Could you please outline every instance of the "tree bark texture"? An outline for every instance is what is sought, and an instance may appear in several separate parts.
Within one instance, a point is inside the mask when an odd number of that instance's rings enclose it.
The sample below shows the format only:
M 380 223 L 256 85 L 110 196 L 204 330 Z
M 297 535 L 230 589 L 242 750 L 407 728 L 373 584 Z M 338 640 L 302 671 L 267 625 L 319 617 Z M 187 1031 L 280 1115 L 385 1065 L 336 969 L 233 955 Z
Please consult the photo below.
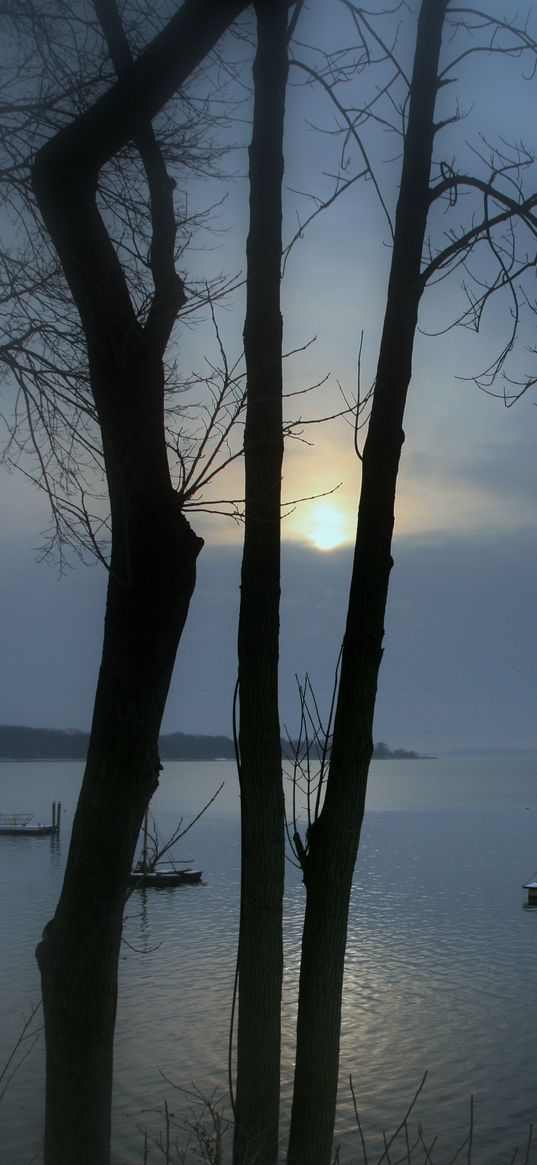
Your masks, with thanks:
M 361 829 L 372 744 L 372 727 L 384 629 L 384 618 L 392 560 L 391 553 L 397 475 L 402 444 L 404 407 L 411 375 L 413 344 L 422 289 L 421 262 L 430 196 L 430 173 L 434 135 L 434 112 L 438 83 L 438 62 L 447 0 L 423 0 L 419 20 L 387 301 L 368 436 L 364 450 L 358 524 L 326 796 L 319 818 L 310 828 L 303 868 L 307 895 L 300 975 L 296 1062 L 288 1165 L 330 1165 L 337 1093 L 343 972 L 350 894 Z
M 199 62 L 230 22 L 246 5 L 228 0 L 186 0 L 180 11 L 135 64 L 117 58 L 125 77 L 89 110 L 51 140 L 37 155 L 31 175 L 38 204 L 57 250 L 84 327 L 92 388 L 101 431 L 112 519 L 112 546 L 103 649 L 86 769 L 76 814 L 60 902 L 37 950 L 43 993 L 47 1069 L 44 1165 L 108 1165 L 110 1158 L 110 1122 L 118 960 L 126 885 L 145 808 L 158 783 L 158 735 L 175 658 L 195 580 L 195 562 L 202 543 L 187 523 L 170 480 L 164 426 L 164 351 L 184 297 L 182 282 L 173 270 L 174 231 L 170 187 L 148 122 Z M 153 218 L 153 299 L 144 326 L 136 318 L 120 262 L 95 205 L 100 167 L 132 137 L 137 141 L 147 172 Z
M 158 783 L 158 735 L 172 668 L 194 581 L 195 557 L 200 544 L 176 508 L 164 522 L 160 506 L 154 519 L 159 531 L 137 539 L 136 558 L 128 586 L 111 573 L 108 591 L 103 655 L 95 704 L 89 752 L 74 824 L 63 888 L 54 919 L 48 924 L 37 953 L 41 973 L 46 1037 L 46 1115 L 44 1160 L 49 1165 L 102 1165 L 109 1161 L 113 1042 L 117 992 L 117 970 L 127 878 L 146 805 Z
M 168 474 L 162 408 L 164 376 L 159 348 L 134 330 L 129 338 L 113 328 L 113 310 L 106 311 L 103 323 L 94 302 L 94 325 L 88 345 L 93 387 L 102 429 L 112 516 L 112 548 L 102 658 L 84 780 L 75 818 L 61 899 L 37 952 L 42 979 L 47 1052 L 45 1165 L 105 1165 L 109 1158 L 112 1057 L 117 987 L 117 967 L 126 885 L 144 810 L 158 783 L 158 736 L 175 657 L 195 580 L 195 561 L 202 544 L 182 514 Z
M 256 4 L 258 41 L 254 70 L 254 115 L 250 152 L 250 226 L 247 244 L 247 303 L 244 336 L 247 376 L 247 407 L 244 447 L 245 469 L 245 531 L 241 579 L 241 601 L 239 625 L 240 766 L 242 860 L 239 953 L 239 985 L 234 1156 L 235 1165 L 273 1165 L 277 1160 L 280 1074 L 280 1017 L 283 968 L 282 913 L 284 870 L 284 812 L 278 696 L 282 434 L 282 325 L 280 302 L 284 101 L 287 75 L 287 5 L 285 0 L 261 0 Z

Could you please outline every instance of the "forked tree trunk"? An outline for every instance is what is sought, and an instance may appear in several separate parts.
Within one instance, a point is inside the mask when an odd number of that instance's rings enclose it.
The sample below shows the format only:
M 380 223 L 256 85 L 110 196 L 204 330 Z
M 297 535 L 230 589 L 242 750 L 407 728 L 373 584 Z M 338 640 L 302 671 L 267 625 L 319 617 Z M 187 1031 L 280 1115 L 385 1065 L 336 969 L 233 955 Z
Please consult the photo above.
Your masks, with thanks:
M 195 579 L 195 561 L 202 544 L 189 527 L 168 476 L 162 407 L 164 376 L 159 347 L 129 318 L 116 267 L 109 265 L 109 284 L 117 293 L 109 303 L 103 290 L 101 303 L 107 307 L 107 326 L 101 322 L 98 300 L 91 300 L 95 323 L 88 344 L 93 389 L 102 426 L 112 518 L 112 546 L 103 649 L 86 768 L 74 824 L 61 897 L 54 917 L 47 927 L 37 952 L 42 982 L 46 1043 L 46 1080 L 45 1165 L 109 1165 L 113 1048 L 116 1006 L 118 958 L 126 887 L 144 810 L 158 783 L 158 736 L 173 666 Z M 86 215 L 88 244 L 104 264 L 104 238 L 97 219 Z
M 437 73 L 443 23 L 448 0 L 423 0 L 419 21 L 386 310 L 369 428 L 364 454 L 358 525 L 326 798 L 318 821 L 311 826 L 303 869 L 307 895 L 300 976 L 296 1064 L 288 1165 L 330 1165 L 337 1092 L 343 973 L 351 885 L 360 836 L 372 742 L 372 728 L 390 570 L 397 472 L 404 435 L 402 426 L 420 298 L 422 293 L 421 262 L 430 196 L 429 180 L 434 136 L 434 111 L 438 82 Z
M 164 351 L 184 297 L 182 283 L 173 270 L 173 220 L 164 203 L 171 195 L 147 125 L 214 44 L 229 23 L 247 4 L 238 0 L 186 0 L 180 10 L 119 83 L 39 151 L 33 170 L 35 196 L 58 253 L 84 328 L 92 388 L 102 436 L 112 519 L 112 547 L 103 650 L 85 775 L 76 814 L 60 903 L 38 949 L 43 995 L 47 1063 L 45 1165 L 108 1165 L 110 1158 L 110 1120 L 118 958 L 127 881 L 143 813 L 157 783 L 159 730 L 174 662 L 194 583 L 196 558 L 202 544 L 189 527 L 170 482 L 164 425 Z M 145 147 L 153 215 L 153 273 L 156 289 L 144 326 L 137 320 L 118 258 L 95 205 L 99 171 L 108 159 L 132 138 Z
M 250 227 L 247 245 L 247 302 L 244 338 L 247 373 L 247 410 L 244 447 L 245 467 L 245 533 L 242 565 L 239 643 L 241 838 L 241 900 L 238 966 L 239 985 L 234 1154 L 235 1165 L 275 1165 L 278 1151 L 280 1068 L 280 1015 L 283 966 L 282 915 L 284 872 L 284 813 L 278 697 L 278 642 L 279 638 L 281 475 L 283 448 L 282 417 L 282 328 L 280 290 L 284 104 L 287 73 L 287 0 L 258 0 L 257 4 L 258 44 L 254 68 L 254 115 L 250 154 Z
M 153 516 L 153 527 L 136 540 L 139 560 L 128 585 L 110 575 L 103 654 L 95 705 L 88 759 L 74 823 L 62 894 L 53 920 L 48 925 L 37 953 L 42 982 L 46 1043 L 46 1114 L 44 1159 L 47 1165 L 104 1165 L 109 1161 L 113 1047 L 116 1008 L 118 959 L 126 886 L 144 810 L 158 783 L 158 735 L 172 668 L 194 581 L 196 556 L 200 543 L 175 508 L 164 515 L 161 507 Z

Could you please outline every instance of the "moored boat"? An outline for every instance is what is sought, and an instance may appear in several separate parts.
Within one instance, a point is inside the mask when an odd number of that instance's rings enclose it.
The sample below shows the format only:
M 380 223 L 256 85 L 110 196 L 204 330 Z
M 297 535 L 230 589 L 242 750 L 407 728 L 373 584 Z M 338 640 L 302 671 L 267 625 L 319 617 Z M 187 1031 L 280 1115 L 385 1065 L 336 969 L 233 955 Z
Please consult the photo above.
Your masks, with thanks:
M 528 894 L 526 906 L 531 907 L 537 907 L 537 874 L 535 874 L 532 879 L 523 884 L 523 889 L 527 890 Z
M 175 840 L 177 831 L 169 843 L 159 850 L 156 834 L 152 837 L 150 846 L 149 838 L 148 810 L 144 817 L 142 854 L 138 862 L 129 875 L 129 884 L 134 888 L 162 888 L 200 884 L 202 879 L 202 870 L 194 870 L 189 867 L 179 868 L 171 861 L 164 863 L 160 860 L 162 854 L 168 851 Z
M 131 885 L 145 888 L 150 886 L 158 888 L 173 887 L 181 885 L 187 885 L 200 884 L 202 877 L 202 870 L 184 869 L 178 869 L 171 867 L 156 866 L 149 869 L 135 869 L 130 873 L 129 881 Z

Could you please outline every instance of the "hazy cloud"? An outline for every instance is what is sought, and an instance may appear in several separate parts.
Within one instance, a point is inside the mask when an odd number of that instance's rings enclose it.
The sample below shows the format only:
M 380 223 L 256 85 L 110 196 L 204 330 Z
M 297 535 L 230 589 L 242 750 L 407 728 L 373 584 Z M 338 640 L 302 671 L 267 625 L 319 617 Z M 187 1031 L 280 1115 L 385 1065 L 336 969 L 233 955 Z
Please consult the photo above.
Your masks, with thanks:
M 396 543 L 386 625 L 385 652 L 380 678 L 375 735 L 394 745 L 435 752 L 466 747 L 536 747 L 535 696 L 537 689 L 537 624 L 534 613 L 535 580 L 537 576 L 537 539 L 532 529 L 493 537 L 399 538 Z M 88 728 L 99 662 L 104 610 L 105 573 L 100 569 L 77 567 L 60 580 L 53 568 L 33 562 L 29 551 L 5 557 L 0 590 L 3 651 L 0 677 L 2 722 Z M 165 730 L 217 733 L 231 731 L 231 703 L 236 674 L 236 639 L 239 593 L 240 547 L 205 548 L 200 558 L 198 583 L 180 649 L 164 723 Z M 290 542 L 284 548 L 281 667 L 282 718 L 293 732 L 298 715 L 295 676 L 309 673 L 322 708 L 327 709 L 344 624 L 351 562 L 350 550 L 322 554 Z

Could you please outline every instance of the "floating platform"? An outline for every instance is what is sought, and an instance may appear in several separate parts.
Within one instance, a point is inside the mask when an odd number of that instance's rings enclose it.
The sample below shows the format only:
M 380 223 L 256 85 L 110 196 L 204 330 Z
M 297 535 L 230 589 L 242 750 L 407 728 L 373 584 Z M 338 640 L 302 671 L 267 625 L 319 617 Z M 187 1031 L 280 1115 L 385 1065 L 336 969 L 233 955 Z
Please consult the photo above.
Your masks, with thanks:
M 0 813 L 0 836 L 50 836 L 59 835 L 61 811 L 61 803 L 54 802 L 52 808 L 52 824 L 33 823 L 33 813 Z

